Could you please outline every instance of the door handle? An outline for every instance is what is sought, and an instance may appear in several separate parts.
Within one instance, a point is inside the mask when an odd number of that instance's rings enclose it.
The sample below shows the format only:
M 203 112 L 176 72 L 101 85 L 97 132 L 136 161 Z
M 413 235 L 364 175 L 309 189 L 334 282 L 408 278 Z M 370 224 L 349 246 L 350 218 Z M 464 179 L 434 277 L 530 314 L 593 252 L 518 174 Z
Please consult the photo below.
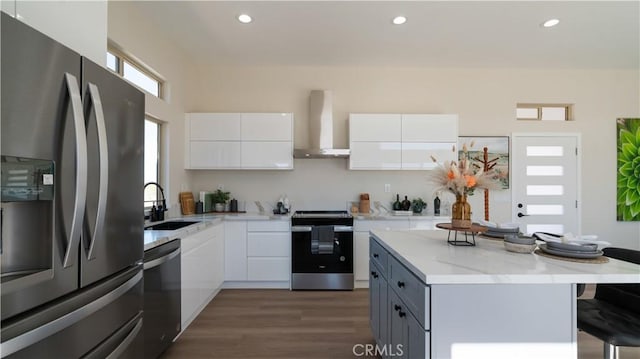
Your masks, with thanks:
M 65 73 L 65 80 L 72 109 L 74 125 L 76 145 L 76 179 L 74 207 L 71 223 L 70 236 L 67 249 L 64 257 L 63 266 L 66 268 L 74 265 L 76 261 L 76 256 L 71 253 L 78 245 L 84 220 L 84 216 L 86 203 L 87 181 L 88 174 L 87 161 L 87 145 L 85 123 L 81 103 L 81 97 L 76 77 L 68 73 Z
M 518 212 L 517 215 L 519 218 L 526 216 L 530 216 L 525 214 L 524 214 L 520 212 Z
M 94 259 L 96 255 L 94 250 L 96 241 L 100 233 L 103 232 L 106 212 L 106 208 L 108 185 L 109 170 L 108 165 L 109 161 L 105 119 L 99 91 L 95 84 L 89 83 L 88 88 L 90 102 L 95 114 L 98 138 L 99 158 L 100 169 L 99 172 L 99 186 L 98 203 L 96 217 L 96 222 L 88 253 L 88 259 Z

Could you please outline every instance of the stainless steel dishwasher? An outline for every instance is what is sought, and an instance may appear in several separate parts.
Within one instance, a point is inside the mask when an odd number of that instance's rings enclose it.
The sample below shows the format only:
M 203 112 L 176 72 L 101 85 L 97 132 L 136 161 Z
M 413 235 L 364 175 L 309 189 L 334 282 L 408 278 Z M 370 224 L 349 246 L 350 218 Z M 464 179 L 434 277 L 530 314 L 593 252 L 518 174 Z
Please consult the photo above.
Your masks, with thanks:
M 148 250 L 144 254 L 144 313 L 143 322 L 145 358 L 156 358 L 170 346 L 173 340 L 179 333 L 181 329 L 181 272 L 180 249 L 180 238 Z

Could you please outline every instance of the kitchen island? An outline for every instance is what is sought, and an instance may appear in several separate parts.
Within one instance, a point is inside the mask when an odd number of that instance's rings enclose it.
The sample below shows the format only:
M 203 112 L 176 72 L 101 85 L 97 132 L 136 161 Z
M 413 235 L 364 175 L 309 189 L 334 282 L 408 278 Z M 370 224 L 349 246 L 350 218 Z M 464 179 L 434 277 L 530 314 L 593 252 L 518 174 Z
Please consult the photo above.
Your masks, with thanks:
M 580 263 L 530 254 L 513 253 L 505 251 L 502 241 L 477 238 L 475 248 L 447 245 L 447 230 L 372 230 L 370 242 L 370 274 L 371 324 L 380 351 L 383 356 L 402 356 L 410 358 L 577 358 L 576 297 L 576 283 L 640 283 L 640 266 L 612 259 L 605 263 Z

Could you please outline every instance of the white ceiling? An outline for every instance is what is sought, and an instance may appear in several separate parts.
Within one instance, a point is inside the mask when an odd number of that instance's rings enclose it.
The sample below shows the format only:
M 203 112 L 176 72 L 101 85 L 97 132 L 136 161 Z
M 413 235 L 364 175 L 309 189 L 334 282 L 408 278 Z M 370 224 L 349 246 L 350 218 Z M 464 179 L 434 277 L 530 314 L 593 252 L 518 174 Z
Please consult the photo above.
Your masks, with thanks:
M 553 68 L 640 68 L 640 1 L 492 1 L 193 1 L 162 1 L 134 2 L 136 6 L 162 30 L 195 61 L 212 65 L 303 66 L 512 67 Z M 554 28 L 544 29 L 539 24 L 550 18 L 558 18 L 562 22 Z M 392 17 L 402 14 L 409 19 L 404 26 L 391 25 Z M 254 20 L 251 24 L 241 24 L 235 18 L 242 13 L 250 14 Z

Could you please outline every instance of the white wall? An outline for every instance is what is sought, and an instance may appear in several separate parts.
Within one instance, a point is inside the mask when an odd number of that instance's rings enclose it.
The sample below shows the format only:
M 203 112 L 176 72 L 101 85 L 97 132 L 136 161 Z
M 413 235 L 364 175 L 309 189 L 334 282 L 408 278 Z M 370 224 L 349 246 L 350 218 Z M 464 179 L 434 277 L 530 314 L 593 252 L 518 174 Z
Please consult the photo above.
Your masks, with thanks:
M 107 46 L 107 0 L 62 1 L 4 0 L 0 6 L 2 10 L 16 17 L 27 24 L 93 61 L 98 64 L 104 66 L 106 59 L 105 53 Z
M 328 89 L 333 90 L 335 147 L 346 147 L 348 143 L 347 120 L 349 112 L 426 113 L 458 113 L 460 120 L 460 136 L 502 136 L 517 132 L 564 132 L 581 133 L 583 146 L 582 167 L 583 233 L 597 234 L 603 239 L 621 246 L 640 248 L 640 231 L 638 222 L 617 222 L 615 214 L 616 154 L 615 118 L 640 116 L 640 86 L 638 70 L 540 69 L 429 69 L 405 68 L 258 67 L 223 68 L 200 66 L 189 71 L 188 92 L 185 108 L 187 112 L 229 112 L 274 111 L 293 112 L 295 117 L 295 147 L 304 147 L 307 142 L 307 112 L 309 91 L 313 89 Z M 347 171 L 347 160 L 332 159 L 328 160 L 295 160 L 293 171 L 193 171 L 192 191 L 215 189 L 220 183 L 240 200 L 275 201 L 280 194 L 287 193 L 296 208 L 345 208 L 345 201 L 356 200 L 360 192 L 369 192 L 374 200 L 390 202 L 396 194 L 427 197 L 432 211 L 431 189 L 420 172 Z M 519 122 L 514 119 L 515 106 L 517 102 L 574 103 L 575 121 L 558 123 Z M 491 219 L 501 222 L 511 220 L 509 191 L 496 192 L 491 195 Z M 476 218 L 482 217 L 482 194 L 471 197 Z M 384 183 L 391 183 L 391 193 L 384 193 Z
M 108 36 L 122 51 L 129 55 L 133 55 L 139 61 L 161 75 L 165 81 L 165 98 L 161 99 L 146 93 L 146 113 L 160 120 L 163 124 L 163 139 L 164 145 L 162 156 L 166 161 L 161 164 L 162 172 L 161 182 L 165 184 L 165 192 L 171 216 L 180 214 L 178 200 L 180 191 L 189 187 L 190 178 L 188 173 L 183 169 L 184 164 L 184 101 L 186 89 L 186 70 L 190 65 L 187 59 L 175 44 L 165 38 L 157 31 L 156 24 L 150 22 L 129 2 L 109 1 L 108 10 Z

